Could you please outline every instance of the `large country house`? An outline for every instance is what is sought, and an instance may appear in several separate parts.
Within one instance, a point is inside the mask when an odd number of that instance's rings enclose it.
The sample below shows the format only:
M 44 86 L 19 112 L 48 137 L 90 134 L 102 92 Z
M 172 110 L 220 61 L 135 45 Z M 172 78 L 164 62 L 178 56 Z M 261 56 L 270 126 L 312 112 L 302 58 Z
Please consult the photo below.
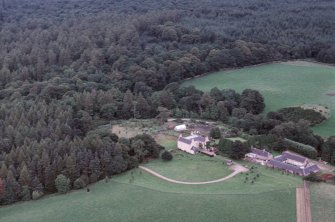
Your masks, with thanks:
M 177 144 L 178 149 L 179 149 L 191 154 L 195 154 L 199 152 L 201 150 L 206 147 L 206 143 L 210 141 L 209 140 L 208 137 L 205 137 L 195 134 L 192 133 L 190 136 L 184 137 L 181 134 L 178 139 Z

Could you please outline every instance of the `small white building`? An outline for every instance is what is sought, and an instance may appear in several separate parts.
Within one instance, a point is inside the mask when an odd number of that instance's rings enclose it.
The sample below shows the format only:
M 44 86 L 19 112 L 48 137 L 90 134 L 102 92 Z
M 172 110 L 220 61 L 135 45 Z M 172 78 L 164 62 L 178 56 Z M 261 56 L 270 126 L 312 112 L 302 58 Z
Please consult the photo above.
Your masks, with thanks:
M 181 124 L 183 125 L 179 125 L 175 126 L 174 130 L 178 132 L 181 132 L 186 130 L 187 128 L 185 124 Z
M 179 149 L 191 154 L 196 154 L 200 149 L 204 149 L 206 147 L 206 143 L 210 141 L 209 140 L 208 137 L 204 137 L 199 135 L 193 134 L 192 135 L 185 137 L 184 138 L 181 134 L 178 139 L 177 144 L 178 149 Z

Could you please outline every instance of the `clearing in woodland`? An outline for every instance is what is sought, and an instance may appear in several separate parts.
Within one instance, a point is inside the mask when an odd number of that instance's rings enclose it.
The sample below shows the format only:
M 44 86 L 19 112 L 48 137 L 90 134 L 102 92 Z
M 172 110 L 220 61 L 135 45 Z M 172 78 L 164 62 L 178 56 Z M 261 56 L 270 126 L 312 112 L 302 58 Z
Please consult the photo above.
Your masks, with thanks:
M 216 72 L 196 78 L 188 80 L 183 83 L 184 86 L 193 85 L 201 90 L 208 91 L 213 87 L 217 87 L 221 89 L 234 89 L 240 92 L 247 88 L 259 90 L 265 98 L 266 108 L 265 112 L 278 110 L 279 108 L 307 104 L 320 104 L 329 107 L 332 112 L 335 113 L 335 97 L 326 94 L 335 93 L 335 67 L 311 62 L 296 61 L 288 62 L 268 64 L 232 70 Z M 316 133 L 323 136 L 335 135 L 335 118 L 333 115 L 329 120 L 312 128 Z

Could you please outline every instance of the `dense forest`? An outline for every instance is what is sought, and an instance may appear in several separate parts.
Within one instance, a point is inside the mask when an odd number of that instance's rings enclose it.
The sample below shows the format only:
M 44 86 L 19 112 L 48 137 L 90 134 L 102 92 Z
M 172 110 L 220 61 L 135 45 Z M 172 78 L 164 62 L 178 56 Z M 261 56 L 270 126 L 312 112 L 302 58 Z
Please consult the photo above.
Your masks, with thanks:
M 224 68 L 232 68 L 280 60 L 312 58 L 322 62 L 335 63 L 335 4 L 328 0 L 282 0 L 278 1 L 264 0 L 208 0 L 202 1 L 144 0 L 0 0 L 0 194 L 0 205 L 31 198 L 34 192 L 37 197 L 43 193 L 56 192 L 55 179 L 60 172 L 67 177 L 71 186 L 79 187 L 105 177 L 122 172 L 136 166 L 146 158 L 157 157 L 162 147 L 156 144 L 150 136 L 144 135 L 127 140 L 95 129 L 99 126 L 120 119 L 156 117 L 162 121 L 170 115 L 178 117 L 197 117 L 228 122 L 251 134 L 273 134 L 280 138 L 285 137 L 317 147 L 322 159 L 335 163 L 335 144 L 332 137 L 322 146 L 323 140 L 312 133 L 305 121 L 294 123 L 285 121 L 280 114 L 273 112 L 266 116 L 260 115 L 264 108 L 263 97 L 256 91 L 247 89 L 240 94 L 232 90 L 213 89 L 209 94 L 199 91 L 193 87 L 179 88 L 178 83 L 187 78 Z

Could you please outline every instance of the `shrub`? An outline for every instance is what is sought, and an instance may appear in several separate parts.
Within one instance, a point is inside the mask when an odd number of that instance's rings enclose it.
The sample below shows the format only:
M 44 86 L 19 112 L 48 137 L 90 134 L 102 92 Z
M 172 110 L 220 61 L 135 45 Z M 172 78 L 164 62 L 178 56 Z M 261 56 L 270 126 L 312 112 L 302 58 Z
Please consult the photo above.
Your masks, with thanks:
M 58 175 L 55 181 L 55 185 L 58 192 L 58 193 L 63 194 L 69 191 L 70 189 L 70 179 L 63 175 L 63 174 L 59 174 L 61 175 Z
M 42 192 L 37 191 L 33 191 L 32 194 L 32 199 L 34 200 L 38 199 L 44 195 L 44 193 Z
M 165 161 L 171 161 L 173 158 L 172 154 L 168 151 L 164 151 L 161 156 L 161 158 Z
M 321 178 L 318 174 L 312 173 L 309 175 L 304 177 L 303 179 L 308 181 L 315 182 L 322 182 L 322 179 Z
M 278 111 L 283 117 L 285 120 L 286 121 L 298 122 L 300 119 L 304 119 L 309 121 L 312 126 L 318 124 L 322 122 L 327 119 L 319 112 L 315 111 L 311 109 L 304 109 L 300 107 L 286 107 L 288 108 L 283 108 Z
M 74 184 L 74 189 L 81 189 L 87 186 L 86 185 L 86 184 L 82 178 L 81 177 L 75 180 L 73 186 Z

